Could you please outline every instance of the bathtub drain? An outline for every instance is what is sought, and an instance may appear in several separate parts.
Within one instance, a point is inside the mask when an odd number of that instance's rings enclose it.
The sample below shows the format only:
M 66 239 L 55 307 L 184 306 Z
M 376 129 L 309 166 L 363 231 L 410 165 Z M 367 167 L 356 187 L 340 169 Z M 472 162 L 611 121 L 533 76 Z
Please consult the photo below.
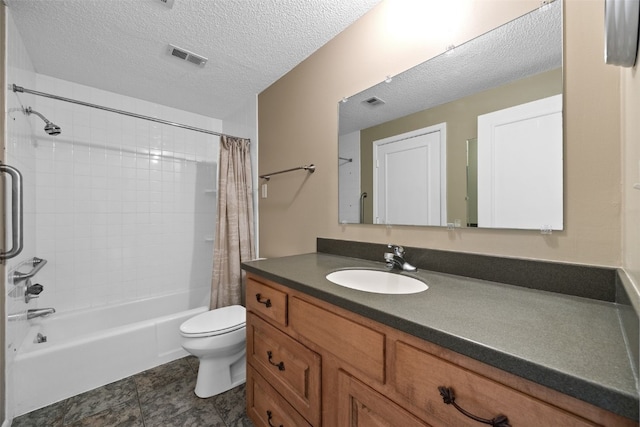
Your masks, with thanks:
M 36 342 L 38 343 L 42 343 L 47 342 L 47 337 L 43 335 L 41 334 L 43 333 L 38 333 L 36 338 Z

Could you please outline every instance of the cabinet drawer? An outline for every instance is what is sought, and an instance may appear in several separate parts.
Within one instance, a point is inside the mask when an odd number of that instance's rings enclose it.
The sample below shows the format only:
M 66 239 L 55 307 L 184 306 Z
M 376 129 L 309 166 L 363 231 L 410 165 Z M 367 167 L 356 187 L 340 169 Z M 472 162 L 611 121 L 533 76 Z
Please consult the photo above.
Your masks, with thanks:
M 320 365 L 321 361 L 320 356 L 251 313 L 247 314 L 247 353 L 249 362 L 289 403 L 313 425 L 319 425 L 320 421 L 321 377 Z
M 270 286 L 257 281 L 250 277 L 248 277 L 246 287 L 246 299 L 247 309 L 255 312 L 266 318 L 270 319 L 283 326 L 287 326 L 287 294 Z
M 338 375 L 338 393 L 339 397 L 338 412 L 338 425 L 347 427 L 376 426 L 381 427 L 385 426 L 390 427 L 403 426 L 430 427 L 428 425 L 385 397 L 344 372 L 340 371 Z
M 455 403 L 468 412 L 483 419 L 492 419 L 500 414 L 508 417 L 509 425 L 522 427 L 529 426 L 534 427 L 545 426 L 582 427 L 595 425 L 583 419 L 468 370 L 460 367 L 400 341 L 396 341 L 394 346 L 395 358 L 393 377 L 392 381 L 397 391 L 416 406 L 417 410 L 427 419 L 434 416 L 443 421 L 448 425 L 477 427 L 478 423 L 463 415 L 450 404 L 445 404 L 438 388 L 442 386 L 451 388 L 455 396 Z
M 247 368 L 247 412 L 254 424 L 258 427 L 280 426 L 285 427 L 311 427 L 311 425 L 287 403 L 285 399 L 278 394 L 267 382 L 263 377 L 259 374 L 249 365 Z
M 384 384 L 385 378 L 384 363 L 385 341 L 385 335 L 356 322 L 294 297 L 290 302 L 290 324 L 291 328 L 309 340 L 358 369 L 372 379 Z

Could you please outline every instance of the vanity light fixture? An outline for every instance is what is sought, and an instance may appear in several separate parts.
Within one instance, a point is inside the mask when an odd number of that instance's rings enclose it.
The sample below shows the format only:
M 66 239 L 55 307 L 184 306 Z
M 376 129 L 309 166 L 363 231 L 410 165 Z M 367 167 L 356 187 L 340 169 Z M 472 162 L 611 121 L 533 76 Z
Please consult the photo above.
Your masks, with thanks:
M 615 65 L 626 67 L 633 67 L 636 62 L 638 46 L 640 11 L 640 2 L 637 0 L 605 0 L 605 63 Z

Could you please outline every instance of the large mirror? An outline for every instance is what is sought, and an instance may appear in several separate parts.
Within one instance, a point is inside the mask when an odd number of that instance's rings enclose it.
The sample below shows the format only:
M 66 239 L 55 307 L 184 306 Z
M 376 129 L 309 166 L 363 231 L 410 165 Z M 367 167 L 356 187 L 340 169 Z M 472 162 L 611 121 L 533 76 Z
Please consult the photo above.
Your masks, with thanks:
M 554 1 L 466 43 L 456 47 L 339 103 L 339 222 L 344 223 L 418 225 L 557 230 L 563 229 L 562 34 L 562 1 Z

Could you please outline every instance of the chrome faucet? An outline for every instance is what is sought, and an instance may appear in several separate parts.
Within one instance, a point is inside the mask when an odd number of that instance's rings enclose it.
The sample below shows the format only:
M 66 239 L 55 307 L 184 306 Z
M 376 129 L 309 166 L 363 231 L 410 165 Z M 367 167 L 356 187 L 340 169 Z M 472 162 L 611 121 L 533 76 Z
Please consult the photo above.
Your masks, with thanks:
M 38 317 L 46 316 L 55 313 L 55 309 L 53 308 L 42 308 L 38 309 L 31 309 L 27 310 L 27 319 L 32 319 Z
M 416 267 L 408 263 L 404 258 L 404 247 L 392 244 L 389 244 L 386 246 L 394 252 L 384 252 L 384 258 L 388 269 L 391 270 L 395 267 L 399 269 L 404 271 L 413 272 L 418 271 Z

